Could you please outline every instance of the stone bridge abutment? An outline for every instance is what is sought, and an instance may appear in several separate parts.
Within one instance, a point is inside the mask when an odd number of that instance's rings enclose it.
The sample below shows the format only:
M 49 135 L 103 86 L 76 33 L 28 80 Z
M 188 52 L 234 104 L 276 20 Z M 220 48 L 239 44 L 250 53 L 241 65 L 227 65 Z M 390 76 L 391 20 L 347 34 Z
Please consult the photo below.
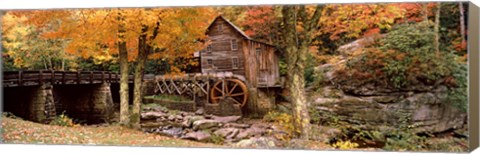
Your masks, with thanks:
M 112 94 L 110 87 L 110 83 L 99 83 L 97 84 L 86 84 L 64 85 L 54 85 L 46 84 L 31 86 L 4 87 L 4 96 L 3 100 L 4 108 L 4 112 L 10 112 L 17 116 L 27 120 L 43 123 L 47 123 L 55 118 L 55 116 L 63 113 L 64 114 L 83 123 L 99 123 L 109 121 L 113 118 L 113 111 L 114 113 Z

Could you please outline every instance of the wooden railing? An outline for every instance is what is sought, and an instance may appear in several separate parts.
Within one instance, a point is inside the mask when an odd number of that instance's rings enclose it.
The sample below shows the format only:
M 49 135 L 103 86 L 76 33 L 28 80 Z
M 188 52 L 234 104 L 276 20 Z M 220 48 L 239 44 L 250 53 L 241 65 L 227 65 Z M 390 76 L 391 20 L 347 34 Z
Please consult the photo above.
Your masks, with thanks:
M 40 85 L 45 83 L 54 84 L 84 84 L 109 83 L 116 83 L 120 81 L 120 75 L 116 73 L 112 72 L 102 71 L 65 71 L 41 70 L 34 71 L 3 71 L 3 87 L 19 86 Z M 133 75 L 129 75 L 129 82 L 133 82 Z

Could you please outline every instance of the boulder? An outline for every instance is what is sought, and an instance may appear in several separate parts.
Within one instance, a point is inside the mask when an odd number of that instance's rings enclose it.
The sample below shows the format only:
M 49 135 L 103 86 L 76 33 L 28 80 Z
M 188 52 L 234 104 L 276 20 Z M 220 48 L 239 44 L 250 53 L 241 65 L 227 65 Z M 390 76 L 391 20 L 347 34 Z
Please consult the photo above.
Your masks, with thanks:
M 395 128 L 402 126 L 406 126 L 413 127 L 413 132 L 440 132 L 452 129 L 461 128 L 465 121 L 466 113 L 459 110 L 448 102 L 447 94 L 442 90 L 437 90 L 438 92 L 434 91 L 428 92 L 405 92 L 401 93 L 397 92 L 386 95 L 362 96 L 356 96 L 346 95 L 341 98 L 312 98 L 313 102 L 314 108 L 320 111 L 322 115 L 321 118 L 334 116 L 340 120 L 353 125 L 366 125 L 371 127 L 372 129 L 380 126 L 385 125 Z M 410 119 L 406 123 L 405 119 Z M 328 114 L 330 116 L 324 116 Z
M 176 137 L 180 137 L 182 135 L 183 131 L 183 129 L 179 127 L 171 127 L 169 128 L 168 128 L 158 131 L 158 133 L 169 136 Z
M 176 115 L 175 118 L 177 120 L 183 120 L 183 116 L 179 115 Z
M 239 133 L 239 129 L 235 128 L 221 128 L 217 130 L 214 133 L 214 134 L 222 137 L 227 139 L 231 139 L 233 138 Z
M 257 138 L 253 138 L 242 140 L 235 144 L 234 147 L 245 148 L 262 148 L 266 149 L 273 148 L 277 148 L 277 146 L 276 146 L 278 141 L 273 138 L 267 137 L 259 137 Z
M 196 122 L 194 121 L 205 119 L 204 117 L 200 116 L 187 116 L 183 118 L 184 122 L 183 120 L 182 125 L 185 129 L 186 128 L 192 127 L 193 122 Z
M 375 40 L 382 38 L 386 36 L 386 34 L 383 34 L 379 35 L 373 35 L 364 37 L 356 40 L 350 43 L 343 45 L 338 48 L 336 52 L 345 57 L 348 57 L 353 55 L 353 53 L 362 49 L 366 46 L 370 45 L 375 42 Z
M 248 124 L 234 123 L 228 123 L 224 125 L 226 126 L 224 127 L 228 127 L 241 128 L 248 128 L 251 126 Z
M 193 129 L 196 130 L 201 130 L 208 129 L 214 127 L 219 127 L 221 123 L 215 120 L 205 119 L 204 120 L 200 120 L 193 122 Z
M 333 127 L 326 126 L 312 125 L 312 132 L 311 139 L 317 141 L 319 141 L 323 143 L 326 143 L 330 141 L 330 139 L 341 137 L 344 135 L 340 129 Z
M 175 120 L 175 115 L 169 115 L 167 119 L 171 121 Z
M 205 111 L 203 107 L 199 108 L 195 113 L 197 115 L 202 115 L 206 112 Z
M 267 132 L 267 129 L 266 128 L 258 127 L 253 127 L 253 126 L 249 128 L 244 130 L 241 130 L 235 138 L 239 139 L 243 139 L 254 136 L 261 136 Z
M 215 116 L 211 117 L 214 118 L 212 119 L 220 123 L 227 123 L 234 122 L 238 121 L 241 117 L 242 116 L 222 116 L 224 117 L 220 116 Z
M 151 119 L 155 119 L 160 118 L 166 116 L 166 114 L 162 112 L 157 112 L 149 111 L 151 112 L 141 113 L 141 119 L 145 119 L 146 120 Z
M 199 131 L 195 132 L 192 132 L 188 133 L 180 138 L 184 139 L 188 139 L 198 141 L 204 142 L 208 141 L 211 137 L 211 134 L 208 133 L 203 131 Z

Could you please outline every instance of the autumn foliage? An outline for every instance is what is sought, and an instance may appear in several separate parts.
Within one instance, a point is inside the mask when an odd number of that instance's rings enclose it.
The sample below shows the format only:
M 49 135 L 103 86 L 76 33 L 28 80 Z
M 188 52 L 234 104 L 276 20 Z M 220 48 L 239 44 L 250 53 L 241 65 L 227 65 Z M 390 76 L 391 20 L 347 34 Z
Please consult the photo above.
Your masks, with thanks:
M 62 40 L 64 44 L 64 48 L 57 51 L 84 58 L 93 58 L 106 61 L 114 58 L 118 51 L 117 41 L 120 39 L 117 34 L 119 30 L 119 24 L 125 24 L 124 40 L 127 44 L 129 54 L 129 61 L 135 61 L 139 49 L 138 38 L 144 34 L 151 39 L 147 40 L 147 44 L 152 46 L 156 49 L 149 57 L 153 59 L 167 59 L 172 62 L 177 58 L 182 57 L 191 57 L 194 52 L 202 48 L 205 44 L 200 41 L 205 39 L 204 30 L 214 15 L 211 9 L 207 8 L 135 8 L 131 9 L 92 9 L 70 10 L 45 10 L 23 11 L 13 11 L 6 14 L 7 19 L 4 30 L 5 33 L 12 35 L 16 27 L 12 25 L 19 24 L 24 25 L 30 31 L 36 31 L 40 40 Z M 147 31 L 142 31 L 142 27 L 157 27 L 159 27 L 156 32 L 151 28 Z M 118 20 L 118 13 L 123 14 L 123 20 Z M 154 33 L 158 33 L 154 38 L 151 38 Z M 9 42 L 4 43 L 8 46 Z

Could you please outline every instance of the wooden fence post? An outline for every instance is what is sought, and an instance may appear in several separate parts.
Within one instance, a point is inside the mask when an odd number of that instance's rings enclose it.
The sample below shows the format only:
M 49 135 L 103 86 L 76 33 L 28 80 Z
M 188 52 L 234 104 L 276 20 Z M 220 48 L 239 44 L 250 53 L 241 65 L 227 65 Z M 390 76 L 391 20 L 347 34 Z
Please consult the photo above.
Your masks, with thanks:
M 101 83 L 104 83 L 105 81 L 105 76 L 104 78 L 105 72 L 106 71 L 101 71 Z
M 41 69 L 39 72 L 39 85 L 42 85 L 43 83 L 43 72 Z
M 77 84 L 80 84 L 81 79 L 80 78 L 81 75 L 79 74 L 82 72 L 78 71 L 77 72 Z
M 93 84 L 93 71 L 90 71 L 90 84 Z
M 23 85 L 23 80 L 22 82 L 23 78 L 23 74 L 21 73 L 24 71 L 19 71 L 18 74 L 18 85 L 21 86 Z
M 55 82 L 55 71 L 53 70 L 51 70 L 51 84 L 53 85 Z

